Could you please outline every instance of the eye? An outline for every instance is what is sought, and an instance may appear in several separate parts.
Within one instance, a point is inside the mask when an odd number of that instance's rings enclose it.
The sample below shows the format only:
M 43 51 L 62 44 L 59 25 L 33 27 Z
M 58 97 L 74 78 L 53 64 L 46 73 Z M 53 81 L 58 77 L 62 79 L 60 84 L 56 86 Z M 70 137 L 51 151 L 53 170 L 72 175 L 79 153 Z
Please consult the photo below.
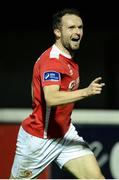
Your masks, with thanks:
M 76 27 L 74 26 L 70 26 L 69 29 L 74 29 Z
M 83 29 L 83 25 L 81 25 L 77 27 L 80 29 Z

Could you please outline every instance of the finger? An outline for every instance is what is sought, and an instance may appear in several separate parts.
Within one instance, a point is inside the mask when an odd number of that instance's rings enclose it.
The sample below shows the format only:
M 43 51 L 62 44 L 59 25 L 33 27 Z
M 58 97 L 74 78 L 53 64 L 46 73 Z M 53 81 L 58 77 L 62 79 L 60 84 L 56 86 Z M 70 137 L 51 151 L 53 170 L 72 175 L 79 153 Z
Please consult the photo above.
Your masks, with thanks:
M 97 91 L 96 94 L 101 94 L 101 91 Z
M 101 94 L 102 89 L 101 88 L 97 88 L 99 89 L 96 89 L 95 93 L 96 91 L 96 94 Z
M 97 83 L 94 85 L 97 87 L 101 87 L 105 86 L 105 83 L 99 83 L 101 84 Z
M 93 82 L 98 83 L 102 80 L 102 77 L 99 77 L 94 80 L 93 81 Z
M 101 85 L 100 83 L 101 87 L 105 86 L 105 83 L 101 83 Z

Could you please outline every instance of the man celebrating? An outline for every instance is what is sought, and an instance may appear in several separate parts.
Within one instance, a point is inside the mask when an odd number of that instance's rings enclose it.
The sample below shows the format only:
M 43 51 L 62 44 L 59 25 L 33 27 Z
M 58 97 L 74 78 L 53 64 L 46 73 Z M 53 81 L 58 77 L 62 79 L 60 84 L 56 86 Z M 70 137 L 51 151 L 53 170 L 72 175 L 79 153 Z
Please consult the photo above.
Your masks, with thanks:
M 75 52 L 79 49 L 81 40 L 83 35 L 83 23 L 78 11 L 74 9 L 65 9 L 58 12 L 53 16 L 53 29 L 56 41 L 53 45 L 42 54 L 36 62 L 34 66 L 33 72 L 32 87 L 32 97 L 33 105 L 32 103 L 33 110 L 32 114 L 23 121 L 20 128 L 17 140 L 16 151 L 15 157 L 10 178 L 37 178 L 42 171 L 53 161 L 57 163 L 59 167 L 67 170 L 73 174 L 75 178 L 88 179 L 105 179 L 101 172 L 95 157 L 93 153 L 85 142 L 82 137 L 79 136 L 75 128 L 71 122 L 71 115 L 75 102 L 83 99 L 90 96 L 100 94 L 105 83 L 100 83 L 101 77 L 96 78 L 91 82 L 89 86 L 83 89 L 78 89 L 80 80 L 78 64 L 74 61 Z

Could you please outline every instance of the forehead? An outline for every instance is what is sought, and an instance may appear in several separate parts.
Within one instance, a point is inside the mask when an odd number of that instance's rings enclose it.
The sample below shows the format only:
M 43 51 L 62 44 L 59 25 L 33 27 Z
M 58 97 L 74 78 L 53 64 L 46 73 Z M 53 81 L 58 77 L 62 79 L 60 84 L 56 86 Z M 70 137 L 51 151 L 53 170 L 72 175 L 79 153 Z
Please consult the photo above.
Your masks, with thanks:
M 63 16 L 62 19 L 62 25 L 69 26 L 73 26 L 74 25 L 79 26 L 83 24 L 82 20 L 79 16 L 75 15 L 73 15 L 67 14 Z

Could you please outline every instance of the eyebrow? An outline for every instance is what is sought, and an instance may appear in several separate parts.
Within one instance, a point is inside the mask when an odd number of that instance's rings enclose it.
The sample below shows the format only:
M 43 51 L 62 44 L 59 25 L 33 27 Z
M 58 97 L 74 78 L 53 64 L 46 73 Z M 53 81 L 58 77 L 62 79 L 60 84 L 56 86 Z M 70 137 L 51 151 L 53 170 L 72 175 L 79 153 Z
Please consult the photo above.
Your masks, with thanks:
M 71 28 L 75 28 L 77 26 L 75 25 L 70 25 L 67 27 Z M 83 28 L 83 24 L 82 24 L 77 27 L 79 28 Z

